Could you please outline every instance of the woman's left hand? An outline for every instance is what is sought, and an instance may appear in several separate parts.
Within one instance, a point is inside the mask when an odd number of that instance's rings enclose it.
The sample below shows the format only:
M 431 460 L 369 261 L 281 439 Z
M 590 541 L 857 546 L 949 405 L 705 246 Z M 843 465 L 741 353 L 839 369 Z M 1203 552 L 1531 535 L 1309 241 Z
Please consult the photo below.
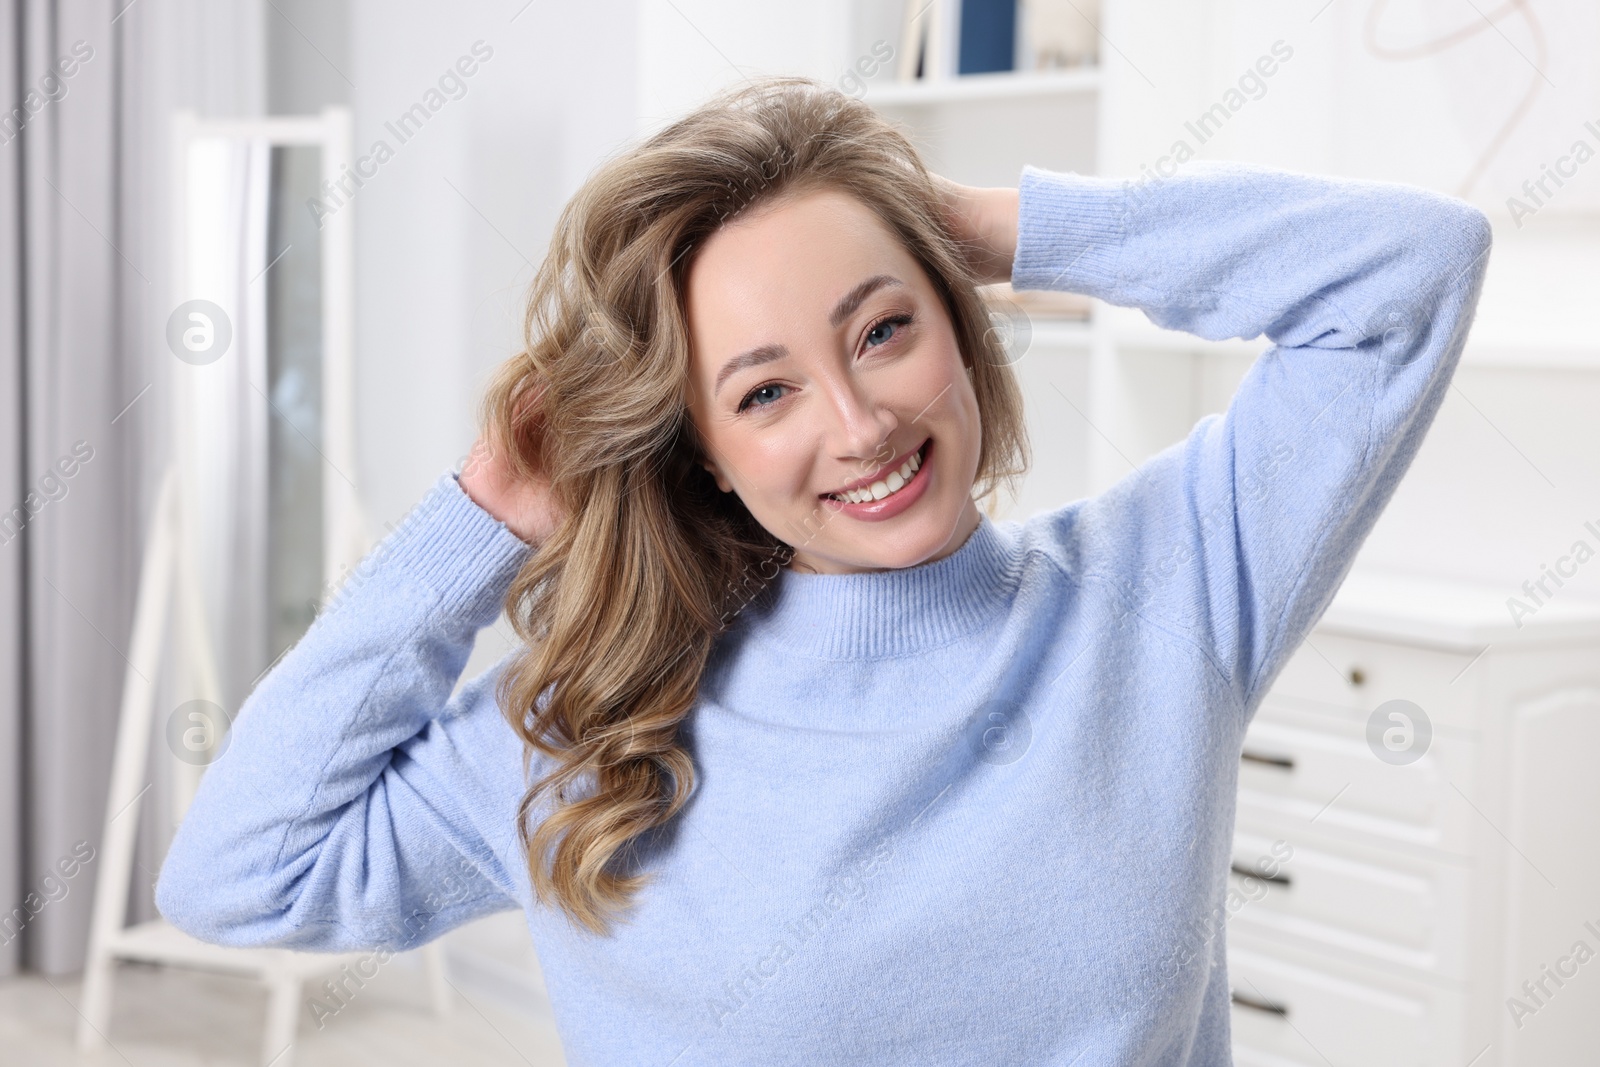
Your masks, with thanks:
M 1018 236 L 1019 190 L 1015 188 L 985 188 L 964 186 L 934 174 L 933 180 L 943 199 L 947 225 L 966 251 L 968 263 L 980 284 L 1010 281 Z

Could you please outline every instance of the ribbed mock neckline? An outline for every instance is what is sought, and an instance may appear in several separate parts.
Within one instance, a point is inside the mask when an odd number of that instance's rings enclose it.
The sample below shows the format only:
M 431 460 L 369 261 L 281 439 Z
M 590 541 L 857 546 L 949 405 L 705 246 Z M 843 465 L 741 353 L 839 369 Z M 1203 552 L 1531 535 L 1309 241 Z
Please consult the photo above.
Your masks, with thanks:
M 980 630 L 995 620 L 1013 596 L 1020 572 L 1012 537 L 1000 531 L 988 516 L 980 512 L 980 523 L 960 548 L 942 559 L 906 568 L 838 575 L 781 571 L 765 594 L 746 608 L 747 621 L 761 639 L 778 643 L 790 651 L 828 659 L 876 659 L 940 647 Z

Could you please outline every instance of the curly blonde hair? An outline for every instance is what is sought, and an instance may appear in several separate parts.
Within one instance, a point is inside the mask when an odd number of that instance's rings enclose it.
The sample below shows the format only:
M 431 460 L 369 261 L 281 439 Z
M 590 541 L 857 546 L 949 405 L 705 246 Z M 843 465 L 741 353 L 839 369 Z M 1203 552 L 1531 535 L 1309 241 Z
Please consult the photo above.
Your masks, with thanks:
M 696 248 L 723 223 L 779 195 L 823 187 L 850 193 L 878 215 L 925 271 L 948 311 L 977 399 L 982 427 L 976 498 L 982 501 L 1026 471 L 1028 456 L 1020 391 L 958 243 L 949 231 L 934 182 L 907 137 L 862 102 L 808 78 L 766 78 L 724 93 L 599 168 L 565 206 L 532 286 L 525 321 L 525 349 L 498 368 L 483 400 L 478 421 L 519 477 L 542 470 L 565 517 L 516 576 L 505 605 L 523 647 L 497 681 L 496 698 L 524 745 L 525 777 L 536 751 L 549 758 L 548 773 L 529 787 L 518 810 L 519 833 L 536 897 L 560 905 L 573 922 L 601 935 L 650 878 L 629 865 L 631 844 L 678 813 L 695 787 L 695 769 L 678 736 L 714 642 L 734 617 L 778 575 L 794 548 L 754 520 L 735 494 L 722 494 L 700 462 L 702 448 L 688 414 L 689 339 L 683 293 Z M 541 800 L 555 800 L 529 833 Z

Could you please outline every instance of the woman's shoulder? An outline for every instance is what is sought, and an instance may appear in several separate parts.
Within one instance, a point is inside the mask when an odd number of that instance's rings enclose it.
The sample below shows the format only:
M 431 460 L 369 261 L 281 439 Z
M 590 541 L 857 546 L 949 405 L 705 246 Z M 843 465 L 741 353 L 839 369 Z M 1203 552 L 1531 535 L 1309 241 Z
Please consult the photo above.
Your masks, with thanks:
M 1073 499 L 1057 506 L 1036 511 L 1025 517 L 996 522 L 996 530 L 1010 545 L 1020 567 L 1050 566 L 1068 580 L 1082 580 L 1085 562 L 1084 526 L 1086 514 L 1093 514 L 1094 497 Z

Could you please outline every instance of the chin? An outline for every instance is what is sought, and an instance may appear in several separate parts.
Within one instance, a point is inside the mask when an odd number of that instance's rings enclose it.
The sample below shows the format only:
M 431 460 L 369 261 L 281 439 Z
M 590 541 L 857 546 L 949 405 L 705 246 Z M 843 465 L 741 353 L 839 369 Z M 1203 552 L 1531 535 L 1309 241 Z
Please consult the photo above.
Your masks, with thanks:
M 922 564 L 945 548 L 959 519 L 959 507 L 924 499 L 918 503 L 927 509 L 912 522 L 861 523 L 842 516 L 831 518 L 829 527 L 847 523 L 861 529 L 844 531 L 848 536 L 827 536 L 834 531 L 828 528 L 807 548 L 799 546 L 801 552 L 807 552 L 814 562 L 820 561 L 829 566 L 871 570 L 902 569 Z

